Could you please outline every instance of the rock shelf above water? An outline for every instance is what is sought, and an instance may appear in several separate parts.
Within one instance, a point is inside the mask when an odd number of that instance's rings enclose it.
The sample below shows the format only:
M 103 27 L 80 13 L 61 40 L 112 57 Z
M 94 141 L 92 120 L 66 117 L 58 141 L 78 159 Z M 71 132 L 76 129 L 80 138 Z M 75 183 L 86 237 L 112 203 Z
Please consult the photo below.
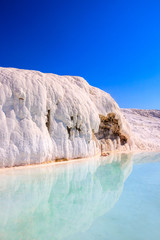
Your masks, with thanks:
M 127 118 L 124 117 L 118 105 L 109 94 L 97 88 L 90 86 L 82 77 L 70 76 L 59 76 L 54 74 L 28 70 L 23 70 L 11 68 L 0 68 L 0 167 L 8 167 L 40 163 L 62 159 L 70 159 L 88 157 L 93 156 L 101 152 L 104 154 L 108 151 L 129 151 L 139 147 L 141 144 L 137 143 L 131 131 Z

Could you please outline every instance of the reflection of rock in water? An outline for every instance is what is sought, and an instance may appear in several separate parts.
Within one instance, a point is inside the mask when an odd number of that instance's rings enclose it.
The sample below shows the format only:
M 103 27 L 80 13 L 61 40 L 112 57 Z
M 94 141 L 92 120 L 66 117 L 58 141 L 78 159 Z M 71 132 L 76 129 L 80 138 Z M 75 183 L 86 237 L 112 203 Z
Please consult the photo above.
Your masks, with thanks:
M 0 176 L 0 225 L 2 229 L 0 231 L 0 239 L 6 240 L 29 239 L 27 240 L 36 239 L 62 239 L 75 233 L 80 231 L 84 231 L 89 228 L 96 218 L 104 214 L 111 209 L 119 198 L 122 191 L 124 182 L 132 169 L 132 163 L 130 160 L 131 156 L 123 153 L 122 155 L 112 156 L 105 158 L 60 166 L 27 169 L 23 170 L 11 170 Z
M 146 153 L 148 152 L 144 152 L 140 153 L 134 154 L 132 160 L 134 164 L 145 163 L 153 162 L 157 162 L 160 161 L 160 152 L 152 152 Z

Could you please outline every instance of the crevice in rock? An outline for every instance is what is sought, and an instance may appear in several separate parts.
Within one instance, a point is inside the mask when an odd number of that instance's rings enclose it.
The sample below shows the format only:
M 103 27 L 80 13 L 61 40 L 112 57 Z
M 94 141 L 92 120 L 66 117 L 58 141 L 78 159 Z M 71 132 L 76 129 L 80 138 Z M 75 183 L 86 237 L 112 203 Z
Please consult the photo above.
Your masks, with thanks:
M 69 128 L 67 125 L 67 131 L 70 139 L 71 135 L 71 129 L 73 128 Z
M 78 131 L 80 135 L 81 129 L 81 124 L 79 127 L 78 122 L 76 122 L 76 125 L 74 122 L 74 126 L 70 127 L 67 126 L 67 130 L 69 138 L 71 139 L 72 137 L 76 137 L 77 135 L 77 131 Z M 70 116 L 71 121 L 75 120 L 74 119 L 74 117 L 72 116 Z M 78 120 L 78 115 L 77 118 Z
M 80 133 L 81 130 L 77 125 L 76 123 L 76 131 L 77 129 Z
M 50 126 L 50 110 L 48 110 L 47 114 L 46 118 L 47 116 L 46 126 L 49 132 Z

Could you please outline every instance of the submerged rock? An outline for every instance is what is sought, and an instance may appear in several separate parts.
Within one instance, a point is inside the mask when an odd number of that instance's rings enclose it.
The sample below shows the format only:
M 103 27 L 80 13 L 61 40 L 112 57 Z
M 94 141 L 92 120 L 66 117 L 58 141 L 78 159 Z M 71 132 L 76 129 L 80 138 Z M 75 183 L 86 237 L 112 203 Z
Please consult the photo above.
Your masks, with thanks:
M 94 156 L 102 150 L 103 140 L 106 141 L 104 151 L 108 151 L 126 149 L 130 149 L 131 145 L 131 135 L 129 126 L 122 114 L 117 104 L 109 94 L 97 88 L 90 86 L 82 77 L 64 76 L 60 76 L 53 74 L 47 74 L 36 71 L 24 70 L 9 68 L 0 68 L 0 167 L 7 167 L 45 162 L 60 159 L 67 159 Z

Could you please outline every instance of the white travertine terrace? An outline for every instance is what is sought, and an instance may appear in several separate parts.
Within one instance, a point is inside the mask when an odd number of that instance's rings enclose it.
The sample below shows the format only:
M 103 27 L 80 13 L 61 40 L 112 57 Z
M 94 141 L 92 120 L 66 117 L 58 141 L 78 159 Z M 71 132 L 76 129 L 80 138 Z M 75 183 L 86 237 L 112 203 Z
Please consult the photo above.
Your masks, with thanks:
M 130 150 L 132 143 L 130 138 L 131 134 L 129 125 L 123 116 L 117 104 L 108 93 L 91 86 L 81 77 L 64 76 L 60 76 L 53 74 L 48 74 L 35 71 L 9 68 L 0 68 L 0 167 L 7 167 L 39 163 L 49 161 L 53 161 L 57 159 L 68 159 L 95 156 L 99 151 L 116 150 Z
M 152 110 L 122 109 L 120 110 L 118 105 L 109 94 L 97 88 L 90 86 L 82 77 L 66 76 L 60 76 L 48 73 L 43 73 L 36 71 L 15 69 L 13 68 L 0 68 L 0 167 L 8 167 L 40 163 L 53 161 L 61 159 L 69 159 L 89 157 L 99 154 L 105 155 L 109 152 L 118 151 L 160 151 L 160 111 Z
M 160 110 L 151 110 L 131 109 L 121 109 L 121 110 L 125 117 L 128 122 L 129 122 L 132 134 L 132 142 L 135 144 L 131 146 L 133 150 L 148 151 L 159 151 L 160 153 Z

